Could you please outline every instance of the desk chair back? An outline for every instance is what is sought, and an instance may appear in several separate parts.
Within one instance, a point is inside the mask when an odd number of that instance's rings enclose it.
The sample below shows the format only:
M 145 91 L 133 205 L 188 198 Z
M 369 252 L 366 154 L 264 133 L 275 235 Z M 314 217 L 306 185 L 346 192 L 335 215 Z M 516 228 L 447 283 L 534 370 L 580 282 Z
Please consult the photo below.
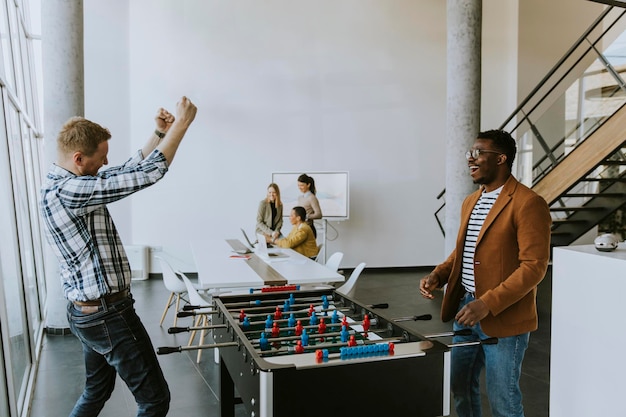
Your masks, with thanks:
M 181 277 L 186 286 L 189 297 L 189 304 L 200 307 L 195 310 L 196 318 L 194 325 L 194 327 L 204 327 L 208 326 L 210 320 L 209 317 L 209 313 L 213 310 L 210 307 L 211 301 L 201 296 L 196 289 L 193 284 L 185 275 L 181 273 Z M 198 345 L 204 344 L 204 338 L 206 334 L 206 329 L 202 329 Z M 191 346 L 195 337 L 196 330 L 193 330 L 190 335 L 188 346 Z M 197 363 L 199 363 L 201 359 L 202 349 L 198 349 L 197 358 Z
M 340 263 L 343 257 L 343 253 L 341 252 L 335 252 L 330 256 L 326 262 L 325 266 L 335 272 L 337 272 L 339 268 Z
M 347 295 L 353 290 L 358 279 L 360 275 L 364 269 L 367 264 L 363 262 L 358 265 L 352 272 L 350 277 L 343 285 L 336 289 L 337 292 Z
M 323 263 L 323 249 L 324 245 L 325 244 L 321 243 L 317 245 L 318 251 L 317 256 L 316 254 L 315 260 L 316 262 Z
M 163 282 L 165 286 L 170 292 L 170 294 L 160 321 L 160 326 L 161 326 L 170 307 L 172 306 L 174 297 L 175 297 L 175 311 L 173 325 L 175 328 L 177 324 L 177 311 L 178 313 L 181 298 L 184 300 L 183 296 L 187 291 L 186 285 L 176 274 L 168 262 L 158 256 L 157 258 L 160 263 L 163 277 Z

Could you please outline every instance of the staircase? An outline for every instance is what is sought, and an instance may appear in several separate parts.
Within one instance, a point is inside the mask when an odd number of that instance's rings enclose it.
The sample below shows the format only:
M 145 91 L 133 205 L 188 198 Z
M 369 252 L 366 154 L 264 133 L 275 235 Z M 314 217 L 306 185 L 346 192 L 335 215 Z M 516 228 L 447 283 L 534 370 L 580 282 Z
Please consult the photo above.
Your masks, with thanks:
M 625 55 L 622 45 L 626 45 L 626 11 L 621 8 L 607 8 L 503 124 L 500 128 L 509 131 L 518 141 L 518 155 L 515 176 L 530 187 L 547 201 L 553 218 L 551 246 L 567 246 L 620 209 L 626 207 L 626 83 L 621 74 L 626 72 L 626 60 L 620 58 Z M 441 214 L 445 201 L 435 215 L 443 233 Z M 445 190 L 437 197 L 444 199 Z

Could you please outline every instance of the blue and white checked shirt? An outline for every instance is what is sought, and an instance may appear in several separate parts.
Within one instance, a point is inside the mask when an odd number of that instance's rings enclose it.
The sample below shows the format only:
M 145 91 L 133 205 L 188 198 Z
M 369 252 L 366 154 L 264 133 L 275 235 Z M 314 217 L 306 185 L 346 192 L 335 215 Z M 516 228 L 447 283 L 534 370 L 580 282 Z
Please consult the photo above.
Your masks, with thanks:
M 129 289 L 131 280 L 131 269 L 122 243 L 106 205 L 130 195 L 157 182 L 164 176 L 168 169 L 165 157 L 160 151 L 154 150 L 145 160 L 140 150 L 123 165 L 103 170 L 95 176 L 78 176 L 56 165 L 51 167 L 41 191 L 40 211 L 43 218 L 47 239 L 60 262 L 60 271 L 65 297 L 71 301 L 82 301 L 98 299 L 105 295 Z

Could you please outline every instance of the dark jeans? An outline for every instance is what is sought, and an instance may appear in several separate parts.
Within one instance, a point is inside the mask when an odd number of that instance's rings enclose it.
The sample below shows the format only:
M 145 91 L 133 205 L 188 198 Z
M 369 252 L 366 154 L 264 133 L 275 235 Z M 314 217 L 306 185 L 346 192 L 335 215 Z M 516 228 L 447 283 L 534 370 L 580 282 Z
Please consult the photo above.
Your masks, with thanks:
M 91 308 L 98 311 L 84 313 L 70 301 L 67 308 L 68 321 L 72 332 L 82 341 L 86 373 L 86 381 L 84 391 L 75 405 L 70 417 L 97 416 L 111 395 L 115 385 L 116 375 L 119 374 L 133 394 L 138 406 L 137 416 L 166 416 L 169 409 L 170 393 L 150 339 L 133 306 L 134 300 L 130 297 L 113 303 Z

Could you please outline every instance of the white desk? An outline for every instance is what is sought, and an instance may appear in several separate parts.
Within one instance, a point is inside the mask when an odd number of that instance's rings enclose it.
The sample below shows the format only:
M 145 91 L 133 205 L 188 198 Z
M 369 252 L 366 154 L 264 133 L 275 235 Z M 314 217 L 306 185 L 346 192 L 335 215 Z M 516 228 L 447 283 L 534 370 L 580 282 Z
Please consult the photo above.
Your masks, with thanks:
M 225 240 L 207 240 L 193 241 L 191 245 L 199 277 L 199 283 L 205 288 L 224 288 L 247 287 L 258 288 L 268 284 L 275 285 L 291 285 L 314 284 L 344 281 L 344 277 L 336 272 L 290 249 L 270 249 L 274 251 L 278 250 L 289 257 L 265 261 L 254 254 L 249 254 L 251 259 L 231 258 L 235 254 L 230 244 Z
M 593 245 L 586 245 L 554 248 L 553 263 L 550 391 L 550 417 L 579 417 L 624 415 L 623 397 L 626 387 L 623 376 L 623 358 L 626 336 L 622 328 L 622 314 L 626 291 L 626 244 L 620 243 L 616 251 L 610 252 L 598 252 Z

